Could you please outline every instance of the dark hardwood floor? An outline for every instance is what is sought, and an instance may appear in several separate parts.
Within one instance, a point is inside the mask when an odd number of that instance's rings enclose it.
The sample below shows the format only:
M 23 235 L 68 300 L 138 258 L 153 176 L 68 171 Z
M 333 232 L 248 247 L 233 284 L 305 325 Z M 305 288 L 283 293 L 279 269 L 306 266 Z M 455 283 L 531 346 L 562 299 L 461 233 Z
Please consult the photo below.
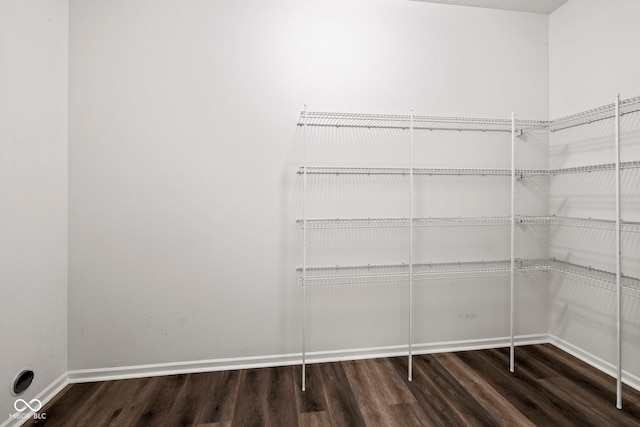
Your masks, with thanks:
M 615 409 L 615 380 L 551 345 L 518 346 L 515 374 L 508 372 L 508 349 L 500 349 L 415 356 L 413 382 L 407 382 L 407 358 L 403 357 L 307 365 L 307 391 L 300 391 L 300 366 L 227 371 L 70 385 L 39 412 L 46 413 L 46 420 L 30 421 L 25 425 L 75 426 L 341 426 L 640 426 L 640 392 L 624 386 L 623 410 Z

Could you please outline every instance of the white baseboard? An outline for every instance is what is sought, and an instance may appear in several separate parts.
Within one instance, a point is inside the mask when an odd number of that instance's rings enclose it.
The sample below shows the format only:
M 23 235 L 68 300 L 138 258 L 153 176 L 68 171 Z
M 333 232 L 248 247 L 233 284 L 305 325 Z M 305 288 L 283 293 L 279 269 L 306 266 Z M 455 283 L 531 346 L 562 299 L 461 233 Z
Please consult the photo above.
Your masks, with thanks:
M 510 346 L 510 337 L 498 337 L 494 338 L 449 342 L 420 344 L 414 346 L 414 354 L 425 354 L 449 352 L 479 350 L 508 347 Z M 517 336 L 514 339 L 514 345 L 518 346 L 549 343 L 549 336 L 546 334 L 527 335 Z
M 615 378 L 617 375 L 617 370 L 616 366 L 560 338 L 551 334 L 550 339 L 551 344 L 592 366 L 601 371 Z M 622 369 L 622 382 L 635 389 L 640 391 L 640 377 Z
M 43 390 L 34 397 L 40 401 L 43 407 L 69 384 L 69 378 L 67 373 L 65 373 L 51 383 Z M 10 418 L 0 425 L 0 427 L 17 427 L 22 425 L 32 418 L 35 412 L 31 411 L 29 412 L 24 412 L 24 418 L 20 418 L 14 419 Z
M 269 367 L 297 365 L 301 363 L 301 353 L 289 354 L 205 360 L 96 369 L 72 370 L 62 375 L 35 397 L 42 402 L 43 406 L 59 393 L 67 384 L 180 374 Z M 310 364 L 386 357 L 405 356 L 409 353 L 407 345 L 313 352 L 307 354 L 306 362 Z M 556 336 L 545 334 L 517 336 L 513 343 L 518 346 L 549 343 L 615 378 L 615 366 L 596 356 L 579 348 Z M 484 339 L 414 344 L 411 349 L 414 355 L 508 347 L 510 343 L 509 336 Z M 640 391 L 640 377 L 623 370 L 623 382 Z M 14 419 L 8 418 L 0 427 L 19 427 L 28 419 Z
M 74 370 L 68 372 L 69 383 L 78 383 L 181 374 L 230 370 L 296 365 L 301 364 L 301 353 L 264 356 L 218 359 L 131 366 L 96 369 Z M 403 345 L 381 347 L 313 352 L 307 353 L 306 363 L 312 364 L 339 361 L 401 356 L 408 354 L 408 345 Z M 414 355 L 458 351 L 475 350 L 510 346 L 510 337 L 499 337 L 497 338 L 436 343 L 415 344 L 412 348 Z M 515 345 L 524 345 L 544 343 L 549 343 L 549 336 L 544 334 L 520 336 L 515 338 Z

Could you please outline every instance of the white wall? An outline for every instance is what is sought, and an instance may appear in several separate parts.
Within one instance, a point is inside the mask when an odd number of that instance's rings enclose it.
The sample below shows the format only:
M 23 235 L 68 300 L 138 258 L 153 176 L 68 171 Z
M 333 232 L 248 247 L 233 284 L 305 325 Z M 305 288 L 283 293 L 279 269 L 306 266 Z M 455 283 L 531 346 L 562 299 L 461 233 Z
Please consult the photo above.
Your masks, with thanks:
M 596 0 L 570 0 L 549 17 L 549 55 L 550 109 L 552 119 L 614 102 L 617 92 L 626 98 L 640 95 L 640 58 L 637 54 L 640 36 L 637 18 L 640 14 L 640 2 L 633 0 L 617 0 L 604 2 Z M 611 363 L 615 363 L 615 293 L 573 280 L 559 280 L 552 281 L 551 333 L 582 349 Z M 611 171 L 585 175 L 555 177 L 550 184 L 550 208 L 552 214 L 610 219 L 615 219 L 615 177 Z M 607 120 L 553 134 L 550 142 L 551 168 L 614 162 L 614 120 Z M 559 229 L 551 232 L 551 256 L 613 272 L 615 268 L 615 233 L 599 230 Z M 639 300 L 637 295 L 623 297 L 623 368 L 640 377 L 639 341 L 640 333 Z M 637 170 L 622 171 L 622 218 L 631 221 L 640 221 L 640 175 Z M 636 113 L 622 117 L 621 160 L 626 161 L 640 160 L 640 114 Z M 622 273 L 640 278 L 640 240 L 637 233 L 622 233 Z
M 70 204 L 69 369 L 98 368 L 165 362 L 288 353 L 300 351 L 299 289 L 295 283 L 295 269 L 299 262 L 299 243 L 293 222 L 299 216 L 300 184 L 295 174 L 300 158 L 297 117 L 305 102 L 314 110 L 404 113 L 411 107 L 421 114 L 509 117 L 511 110 L 530 118 L 547 118 L 547 16 L 394 0 L 310 1 L 205 1 L 181 2 L 165 0 L 70 1 Z M 407 338 L 396 333 L 404 294 L 382 287 L 367 293 L 360 289 L 318 291 L 316 313 L 328 322 L 314 324 L 314 351 L 405 343 Z M 493 315 L 486 330 L 503 333 L 503 316 Z M 381 330 L 371 329 L 370 318 Z M 496 299 L 505 290 L 494 289 Z
M 618 93 L 627 98 L 640 95 L 640 86 L 637 77 L 640 73 L 640 58 L 637 54 L 637 47 L 640 42 L 640 32 L 637 25 L 637 18 L 640 12 L 640 2 L 633 0 L 613 0 L 605 2 L 594 0 L 570 0 L 549 16 L 549 55 L 550 117 L 555 118 L 613 102 L 614 96 Z
M 3 303 L 0 321 L 0 422 L 15 412 L 13 405 L 16 398 L 9 393 L 15 374 L 24 367 L 31 367 L 35 373 L 34 383 L 21 397 L 29 401 L 67 371 L 67 154 L 68 2 L 64 0 L 10 0 L 0 2 L 0 266 L 0 299 Z

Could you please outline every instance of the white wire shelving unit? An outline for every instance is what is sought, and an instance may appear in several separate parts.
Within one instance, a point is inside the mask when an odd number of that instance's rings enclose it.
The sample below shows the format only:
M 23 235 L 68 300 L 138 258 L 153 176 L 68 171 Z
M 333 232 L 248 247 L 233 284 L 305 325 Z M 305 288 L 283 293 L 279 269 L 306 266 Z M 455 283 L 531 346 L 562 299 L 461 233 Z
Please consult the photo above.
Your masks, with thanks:
M 424 264 L 416 263 L 414 259 L 413 227 L 507 226 L 515 226 L 514 211 L 510 216 L 496 217 L 415 218 L 411 216 L 404 218 L 306 218 L 303 207 L 303 217 L 296 221 L 298 228 L 303 230 L 303 265 L 298 270 L 298 282 L 302 287 L 324 285 L 350 285 L 394 282 L 409 283 L 409 310 L 408 379 L 412 380 L 413 304 L 413 283 L 427 280 L 503 276 L 512 276 L 511 283 L 516 272 L 516 266 L 513 254 L 510 260 Z M 413 137 L 415 131 L 496 132 L 510 134 L 513 147 L 515 130 L 546 124 L 542 121 L 506 119 L 423 116 L 411 114 L 405 115 L 311 112 L 304 110 L 297 124 L 305 129 L 310 126 L 344 128 L 389 129 L 409 130 L 407 137 L 411 147 L 411 154 L 407 167 L 366 167 L 314 165 L 307 161 L 306 145 L 303 149 L 304 164 L 296 171 L 304 180 L 303 206 L 306 202 L 306 183 L 309 176 L 318 175 L 354 175 L 369 176 L 400 175 L 409 177 L 410 197 L 409 210 L 413 216 L 413 176 L 494 176 L 511 177 L 513 185 L 517 176 L 524 175 L 525 171 L 515 171 L 513 161 L 510 168 L 414 168 Z M 308 230 L 339 229 L 358 229 L 363 228 L 409 228 L 409 258 L 406 264 L 396 265 L 383 265 L 312 267 L 307 265 Z M 302 389 L 305 390 L 305 357 L 306 339 L 303 325 Z M 525 271 L 525 266 L 520 266 L 518 274 Z M 527 175 L 539 172 L 526 170 Z M 513 337 L 510 344 L 513 355 Z M 303 324 L 306 318 L 303 307 Z M 535 273 L 534 269 L 529 269 L 529 273 Z
M 412 152 L 407 167 L 363 167 L 314 165 L 308 162 L 305 145 L 304 163 L 296 172 L 304 178 L 303 217 L 295 222 L 303 232 L 303 265 L 297 269 L 297 281 L 300 286 L 342 286 L 386 283 L 409 284 L 409 312 L 408 379 L 412 380 L 412 347 L 413 289 L 414 283 L 426 283 L 433 280 L 450 280 L 480 277 L 510 277 L 510 371 L 514 372 L 514 285 L 516 276 L 542 274 L 574 280 L 613 291 L 617 294 L 617 338 L 618 342 L 617 379 L 617 407 L 622 408 L 621 310 L 622 294 L 640 298 L 640 279 L 622 275 L 620 233 L 640 233 L 640 222 L 623 221 L 620 217 L 620 175 L 623 170 L 640 168 L 640 160 L 620 162 L 620 118 L 625 115 L 640 112 L 640 96 L 621 101 L 618 95 L 614 103 L 554 120 L 521 120 L 512 115 L 511 119 L 475 118 L 385 114 L 367 114 L 315 112 L 303 111 L 297 124 L 305 129 L 309 126 L 344 128 L 389 129 L 407 129 Z M 413 216 L 413 176 L 502 176 L 511 178 L 511 212 L 509 216 L 491 217 L 458 217 L 344 218 L 309 218 L 305 216 L 307 178 L 313 175 L 402 175 L 410 178 L 411 198 L 408 210 Z M 616 175 L 616 219 L 581 218 L 554 216 L 528 216 L 515 214 L 515 191 L 516 181 L 535 176 L 551 177 L 559 175 L 593 173 L 613 171 Z M 615 126 L 615 157 L 613 162 L 551 169 L 516 169 L 514 153 L 517 137 L 534 132 L 558 132 L 611 119 Z M 307 230 L 342 229 L 358 229 L 363 228 L 409 228 L 409 259 L 404 264 L 313 266 L 307 265 Z M 520 259 L 515 256 L 514 242 L 516 226 L 538 226 L 571 227 L 608 230 L 616 233 L 616 272 L 609 272 L 554 259 Z M 495 132 L 511 134 L 511 168 L 414 168 L 413 133 L 417 131 Z M 511 259 L 437 263 L 418 263 L 414 260 L 413 231 L 415 227 L 466 227 L 510 226 L 511 244 Z M 302 388 L 305 389 L 305 316 L 303 307 L 303 325 Z

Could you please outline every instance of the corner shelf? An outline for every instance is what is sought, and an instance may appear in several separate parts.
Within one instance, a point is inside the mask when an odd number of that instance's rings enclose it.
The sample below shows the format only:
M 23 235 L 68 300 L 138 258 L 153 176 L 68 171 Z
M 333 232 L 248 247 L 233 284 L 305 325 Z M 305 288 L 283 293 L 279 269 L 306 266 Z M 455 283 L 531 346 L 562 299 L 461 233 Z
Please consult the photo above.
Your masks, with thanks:
M 602 270 L 558 260 L 553 258 L 546 260 L 522 260 L 523 264 L 527 265 L 528 268 L 537 268 L 543 271 L 547 271 L 555 275 L 578 280 L 586 284 L 603 288 L 615 292 L 616 290 L 616 274 Z M 638 297 L 640 296 L 640 279 L 638 278 L 622 275 L 622 292 L 628 295 Z
M 610 103 L 593 109 L 536 124 L 532 126 L 523 128 L 521 133 L 527 133 L 539 130 L 548 130 L 551 132 L 556 132 L 601 121 L 616 118 L 616 107 L 615 103 Z M 640 96 L 620 101 L 619 106 L 619 116 L 622 116 L 640 111 Z
M 612 220 L 599 219 L 555 216 L 517 216 L 516 221 L 518 225 L 556 225 L 560 226 L 584 228 L 599 229 L 614 231 L 616 230 L 616 221 Z M 640 231 L 640 222 L 621 221 L 621 231 L 639 233 Z
M 548 174 L 551 175 L 567 174 L 586 173 L 605 171 L 616 171 L 616 163 L 607 163 L 605 164 L 601 164 L 581 166 L 564 168 L 553 169 L 549 169 Z M 620 162 L 620 170 L 630 169 L 640 168 L 640 161 L 631 161 L 627 162 Z
M 514 290 L 515 276 L 545 274 L 572 279 L 617 292 L 617 340 L 618 344 L 617 377 L 617 406 L 621 409 L 621 294 L 640 297 L 640 279 L 623 275 L 621 271 L 621 250 L 620 237 L 623 232 L 640 233 L 640 222 L 622 221 L 620 217 L 620 182 L 622 171 L 640 168 L 640 160 L 621 162 L 619 154 L 620 140 L 620 118 L 625 115 L 640 112 L 640 96 L 621 101 L 618 95 L 614 103 L 554 120 L 521 120 L 512 115 L 511 119 L 448 117 L 390 114 L 370 114 L 315 112 L 303 111 L 297 124 L 303 128 L 312 127 L 379 129 L 395 129 L 404 131 L 411 148 L 407 167 L 383 167 L 363 165 L 337 166 L 310 163 L 303 150 L 304 165 L 296 171 L 304 180 L 302 219 L 296 220 L 296 225 L 303 233 L 303 266 L 297 269 L 298 282 L 303 288 L 302 390 L 305 391 L 305 311 L 307 286 L 354 285 L 382 283 L 409 283 L 408 380 L 412 380 L 412 354 L 413 284 L 442 279 L 462 279 L 482 277 L 510 277 L 510 371 L 514 373 Z M 409 189 L 408 218 L 309 218 L 305 208 L 308 177 L 313 175 L 406 176 Z M 527 216 L 515 214 L 515 199 L 516 181 L 534 177 L 553 179 L 555 176 L 610 172 L 616 173 L 616 220 L 552 216 Z M 507 177 L 511 179 L 511 195 L 510 216 L 482 217 L 414 217 L 414 178 L 422 176 Z M 534 132 L 543 131 L 549 134 L 610 119 L 615 127 L 616 148 L 614 162 L 558 168 L 520 169 L 515 168 L 515 150 L 517 137 Z M 307 230 L 340 229 L 359 229 L 364 228 L 409 228 L 407 264 L 336 266 L 309 266 L 307 258 Z M 515 257 L 515 244 L 516 226 L 534 225 L 589 228 L 616 232 L 616 273 L 609 272 L 554 259 L 519 259 Z M 511 135 L 511 168 L 414 168 L 414 131 L 493 132 Z M 414 257 L 414 227 L 461 227 L 510 226 L 510 259 L 435 263 L 416 263 Z M 399 136 L 394 134 L 394 142 Z

